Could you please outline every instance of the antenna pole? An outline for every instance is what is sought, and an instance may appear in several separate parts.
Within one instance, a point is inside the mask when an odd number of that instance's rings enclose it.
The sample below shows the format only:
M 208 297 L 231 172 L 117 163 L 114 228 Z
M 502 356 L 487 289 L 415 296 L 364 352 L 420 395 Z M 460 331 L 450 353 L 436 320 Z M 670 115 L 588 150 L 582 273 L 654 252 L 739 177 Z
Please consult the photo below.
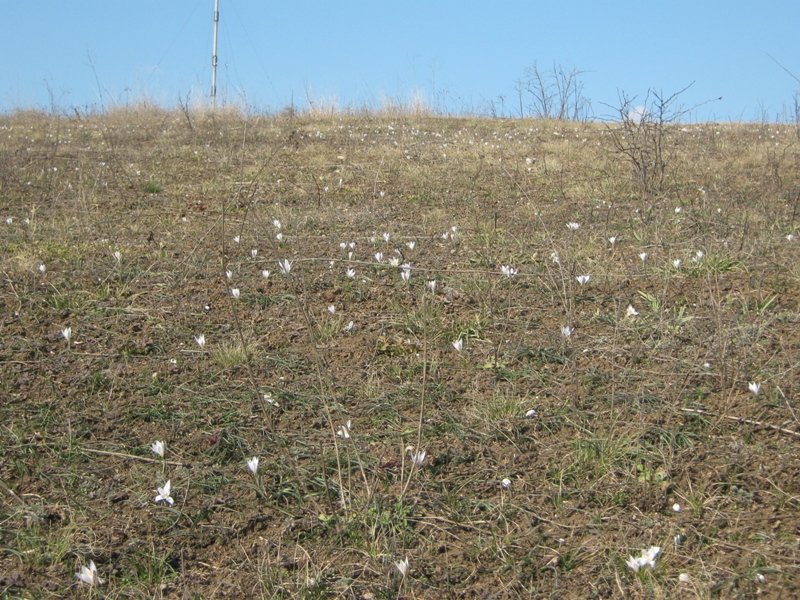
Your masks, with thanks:
M 213 112 L 215 110 L 216 90 L 217 51 L 218 30 L 219 16 L 219 0 L 215 0 L 214 21 L 213 47 L 212 64 L 211 96 L 211 108 Z

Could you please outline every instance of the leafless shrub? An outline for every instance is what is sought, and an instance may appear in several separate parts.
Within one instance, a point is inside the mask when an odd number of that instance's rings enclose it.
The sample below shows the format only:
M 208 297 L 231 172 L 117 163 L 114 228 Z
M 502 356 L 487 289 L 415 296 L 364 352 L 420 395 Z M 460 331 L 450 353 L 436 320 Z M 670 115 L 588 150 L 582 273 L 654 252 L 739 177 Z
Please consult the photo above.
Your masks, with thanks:
M 632 166 L 636 179 L 646 194 L 663 191 L 671 160 L 676 147 L 667 143 L 669 135 L 668 126 L 680 120 L 689 111 L 678 103 L 680 97 L 692 84 L 679 91 L 668 96 L 650 89 L 642 103 L 637 103 L 637 98 L 629 96 L 624 92 L 620 92 L 619 105 L 614 109 L 618 114 L 621 125 L 609 125 L 609 131 L 613 145 L 617 153 L 623 156 Z
M 525 68 L 525 74 L 517 83 L 516 89 L 519 95 L 519 107 L 520 117 L 531 116 L 536 118 L 581 121 L 585 121 L 590 117 L 591 103 L 583 94 L 583 84 L 580 80 L 583 71 L 554 64 L 552 69 L 541 70 L 535 62 L 534 66 Z

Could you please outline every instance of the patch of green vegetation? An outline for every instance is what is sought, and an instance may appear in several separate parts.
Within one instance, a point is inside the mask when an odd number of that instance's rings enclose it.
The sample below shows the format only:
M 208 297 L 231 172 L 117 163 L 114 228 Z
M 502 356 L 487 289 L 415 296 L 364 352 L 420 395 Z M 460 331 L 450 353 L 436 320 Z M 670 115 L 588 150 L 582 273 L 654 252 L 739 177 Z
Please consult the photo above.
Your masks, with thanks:
M 221 368 L 231 368 L 244 365 L 254 357 L 255 346 L 250 345 L 243 347 L 239 341 L 235 340 L 228 342 L 223 342 L 217 345 L 210 351 L 210 355 L 213 361 Z
M 123 556 L 119 581 L 120 588 L 134 590 L 142 588 L 146 590 L 156 589 L 160 586 L 168 584 L 175 580 L 179 577 L 179 558 L 172 555 L 168 552 L 147 551 L 142 549 L 138 549 Z

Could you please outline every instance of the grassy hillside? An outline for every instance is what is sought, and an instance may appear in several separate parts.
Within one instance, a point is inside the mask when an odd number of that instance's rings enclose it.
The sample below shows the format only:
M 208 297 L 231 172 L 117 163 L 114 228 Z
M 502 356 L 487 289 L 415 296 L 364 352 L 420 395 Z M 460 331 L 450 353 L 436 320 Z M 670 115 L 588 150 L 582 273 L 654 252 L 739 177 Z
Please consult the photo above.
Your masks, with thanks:
M 0 593 L 1 597 L 210 598 L 384 598 L 791 597 L 800 594 L 800 428 L 797 399 L 800 382 L 800 237 L 800 135 L 787 125 L 588 123 L 397 116 L 269 117 L 132 110 L 96 116 L 58 117 L 25 113 L 0 118 L 0 497 Z M 92 560 L 103 585 L 83 584 L 75 574 Z M 628 564 L 654 545 L 661 550 L 636 571 Z

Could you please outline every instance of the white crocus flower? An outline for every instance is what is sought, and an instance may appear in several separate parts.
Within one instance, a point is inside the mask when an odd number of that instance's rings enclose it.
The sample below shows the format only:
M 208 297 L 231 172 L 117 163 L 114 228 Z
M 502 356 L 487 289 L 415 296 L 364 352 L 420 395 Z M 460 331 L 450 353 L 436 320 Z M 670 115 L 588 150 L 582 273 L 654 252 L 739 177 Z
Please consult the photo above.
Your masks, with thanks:
M 588 275 L 583 275 L 576 277 L 576 279 L 580 285 L 584 285 L 590 281 L 591 277 Z
M 454 347 L 456 351 L 461 352 L 463 348 L 463 340 L 464 339 L 460 338 L 459 339 L 452 342 L 452 346 Z
M 81 582 L 91 586 L 100 585 L 104 582 L 98 576 L 96 565 L 91 559 L 88 566 L 81 566 L 81 570 L 75 573 L 76 576 Z
M 259 464 L 259 457 L 253 457 L 247 460 L 247 467 L 250 472 L 254 475 L 256 475 L 258 470 Z
M 409 450 L 411 460 L 413 466 L 418 468 L 421 467 L 427 455 L 426 451 L 422 450 L 418 452 L 414 452 L 413 450 Z
M 163 487 L 157 487 L 158 494 L 153 501 L 156 503 L 163 501 L 170 505 L 174 504 L 174 501 L 170 494 L 171 484 L 171 480 L 168 480 Z
M 642 550 L 641 555 L 638 557 L 631 556 L 626 561 L 626 565 L 635 572 L 638 572 L 640 568 L 646 567 L 651 568 L 655 568 L 655 560 L 661 550 L 661 548 L 657 546 L 653 546 L 646 550 Z
M 165 443 L 162 441 L 156 441 L 151 445 L 151 449 L 152 453 L 162 458 L 164 457 L 165 449 Z
M 232 289 L 231 290 L 231 295 L 232 295 L 234 299 L 238 299 L 240 296 L 240 292 L 239 288 L 234 288 Z
M 65 327 L 67 328 L 62 329 L 61 333 L 65 340 L 69 343 L 71 339 L 72 331 L 70 327 Z
M 749 390 L 754 396 L 758 396 L 760 392 L 761 388 L 761 387 L 760 383 L 756 382 L 750 382 L 748 385 Z
M 574 231 L 578 230 L 580 228 L 580 224 L 576 222 L 570 222 L 566 225 L 569 230 Z
M 292 262 L 287 259 L 285 259 L 277 262 L 282 273 L 287 274 L 289 274 L 291 270 Z
M 563 325 L 565 326 L 561 326 L 561 333 L 562 337 L 566 338 L 570 337 L 574 330 L 574 328 L 568 325 Z
M 349 419 L 346 424 L 340 427 L 337 431 L 337 436 L 341 437 L 346 440 L 350 439 L 351 435 L 350 434 L 351 422 Z
M 394 563 L 395 566 L 400 573 L 403 578 L 407 576 L 409 569 L 409 561 L 407 557 L 402 560 Z
M 502 274 L 509 278 L 511 278 L 518 274 L 518 270 L 510 266 L 506 265 L 502 265 L 500 270 Z
M 647 566 L 651 567 L 651 568 L 655 567 L 655 561 L 656 557 L 660 554 L 661 550 L 660 546 L 652 546 L 645 551 L 643 551 L 642 555 L 647 558 Z
M 638 311 L 631 305 L 629 305 L 626 311 L 626 316 L 629 317 L 634 317 L 639 315 Z
M 637 556 L 630 556 L 625 562 L 629 569 L 631 569 L 635 574 L 643 566 L 642 564 L 641 557 Z

